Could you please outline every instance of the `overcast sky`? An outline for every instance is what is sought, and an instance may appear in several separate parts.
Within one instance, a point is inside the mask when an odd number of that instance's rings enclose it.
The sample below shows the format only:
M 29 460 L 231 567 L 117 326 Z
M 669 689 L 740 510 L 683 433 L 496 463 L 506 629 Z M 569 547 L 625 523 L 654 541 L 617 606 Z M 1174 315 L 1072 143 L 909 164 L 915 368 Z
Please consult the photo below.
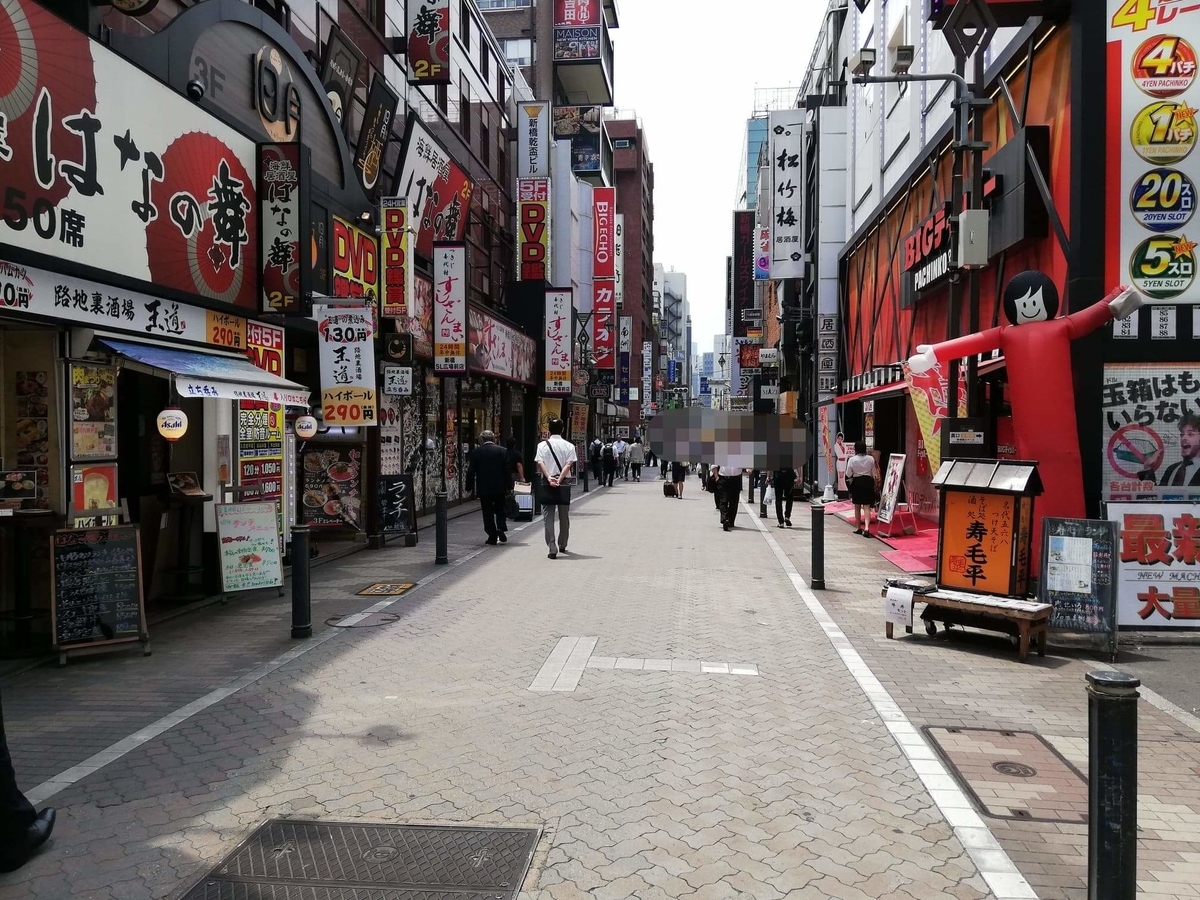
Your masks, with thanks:
M 655 171 L 655 262 L 686 273 L 696 343 L 701 353 L 711 351 L 713 336 L 724 332 L 725 258 L 731 246 L 732 215 L 745 136 L 745 120 L 753 114 L 754 88 L 799 87 L 827 4 L 821 0 L 738 0 L 733 4 L 687 4 L 665 0 L 619 0 L 620 27 L 613 32 L 616 106 L 636 111 L 641 118 Z

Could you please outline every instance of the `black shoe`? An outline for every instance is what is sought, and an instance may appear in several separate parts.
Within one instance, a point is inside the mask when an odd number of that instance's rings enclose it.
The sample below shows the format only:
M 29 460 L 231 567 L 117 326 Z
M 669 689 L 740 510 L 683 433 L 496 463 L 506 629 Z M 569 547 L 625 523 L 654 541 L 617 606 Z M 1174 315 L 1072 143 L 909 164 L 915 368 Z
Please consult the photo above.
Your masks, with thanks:
M 507 537 L 506 532 L 500 532 L 498 535 L 499 543 L 507 543 Z
M 564 553 L 564 554 L 568 553 L 567 547 L 564 545 L 560 545 L 559 548 L 559 552 Z
M 779 529 L 780 528 L 784 528 L 785 527 L 785 523 L 782 521 L 781 520 L 778 524 Z
M 497 537 L 493 536 L 489 536 L 485 542 L 488 545 L 497 545 L 498 541 Z
M 733 530 L 731 525 L 723 525 L 723 530 L 726 532 L 730 532 Z
M 791 524 L 790 518 L 785 518 L 785 523 L 786 527 L 792 527 L 792 522 Z
M 0 851 L 0 872 L 11 872 L 17 870 L 29 860 L 37 849 L 47 841 L 53 830 L 56 818 L 55 809 L 47 807 L 40 812 L 34 822 L 25 832 L 15 846 Z
M 557 553 L 552 551 L 548 553 L 548 558 L 553 560 L 557 558 Z
M 862 529 L 860 528 L 856 528 L 853 533 L 857 535 L 862 535 L 863 533 Z

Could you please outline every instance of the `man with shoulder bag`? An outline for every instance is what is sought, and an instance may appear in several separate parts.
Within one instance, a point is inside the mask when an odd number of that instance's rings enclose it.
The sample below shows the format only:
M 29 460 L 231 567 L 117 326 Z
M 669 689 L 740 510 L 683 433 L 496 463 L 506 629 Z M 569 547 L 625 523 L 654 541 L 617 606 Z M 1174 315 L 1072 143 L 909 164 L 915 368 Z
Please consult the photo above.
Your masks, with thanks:
M 565 426 L 561 419 L 554 419 L 549 422 L 549 437 L 538 445 L 535 458 L 540 477 L 545 535 L 548 548 L 548 558 L 555 559 L 559 551 L 566 554 L 570 528 L 569 509 L 572 486 L 575 482 L 574 470 L 577 463 L 575 447 L 561 436 Z M 560 520 L 556 539 L 555 526 L 556 517 Z

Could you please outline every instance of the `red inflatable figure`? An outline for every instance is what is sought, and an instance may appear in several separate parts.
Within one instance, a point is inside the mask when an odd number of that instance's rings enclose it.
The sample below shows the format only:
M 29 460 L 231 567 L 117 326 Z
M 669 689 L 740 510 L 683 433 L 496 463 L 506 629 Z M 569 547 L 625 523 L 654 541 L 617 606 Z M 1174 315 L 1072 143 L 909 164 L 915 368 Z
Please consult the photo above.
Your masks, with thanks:
M 1000 349 L 1005 356 L 1018 459 L 1037 461 L 1045 492 L 1035 502 L 1035 523 L 1033 539 L 1033 561 L 1035 566 L 1040 556 L 1041 518 L 1048 517 L 1082 518 L 1085 514 L 1071 359 L 1071 343 L 1116 319 L 1123 319 L 1144 305 L 1142 297 L 1123 285 L 1090 307 L 1057 319 L 1059 296 L 1052 279 L 1038 271 L 1020 273 L 1010 281 L 1003 296 L 1004 313 L 1011 324 L 937 344 L 918 346 L 919 354 L 909 360 L 910 369 L 919 374 L 940 363 Z

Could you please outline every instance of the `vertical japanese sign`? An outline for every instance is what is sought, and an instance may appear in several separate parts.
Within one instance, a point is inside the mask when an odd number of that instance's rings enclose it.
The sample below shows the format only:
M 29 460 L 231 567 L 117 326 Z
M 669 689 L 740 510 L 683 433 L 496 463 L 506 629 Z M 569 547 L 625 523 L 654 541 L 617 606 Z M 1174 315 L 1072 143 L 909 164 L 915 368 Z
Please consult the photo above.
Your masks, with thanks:
M 373 309 L 378 296 L 379 272 L 378 241 L 375 236 L 335 216 L 332 219 L 332 254 L 333 296 L 339 298 L 365 299 Z
M 645 340 L 642 345 L 642 375 L 640 396 L 644 412 L 652 396 L 653 356 L 653 343 Z
M 259 212 L 262 312 L 302 314 L 310 264 L 305 245 L 308 195 L 309 149 L 298 142 L 259 145 L 258 179 L 260 202 Z
M 546 102 L 518 103 L 518 122 L 517 135 L 518 139 L 517 172 L 518 179 L 533 178 L 548 178 L 550 174 L 550 104 Z
M 756 228 L 757 241 L 755 259 L 755 280 L 769 280 L 771 276 L 771 226 L 759 224 Z
M 624 215 L 618 214 L 615 218 L 614 236 L 613 245 L 615 281 L 614 289 L 615 305 L 618 310 L 623 309 L 625 276 L 624 269 Z
M 410 114 L 403 148 L 400 175 L 396 182 L 396 194 L 406 198 L 416 236 L 415 253 L 431 259 L 434 241 L 455 242 L 463 240 L 474 185 L 466 174 L 450 157 L 415 114 Z
M 407 4 L 407 58 L 409 71 L 408 80 L 410 84 L 449 84 L 451 80 L 450 60 L 451 26 L 450 0 L 410 0 Z
M 518 215 L 518 254 L 519 258 L 518 281 L 550 281 L 550 182 L 548 178 L 518 179 L 517 189 Z
M 242 496 L 266 499 L 276 499 L 282 496 L 284 409 L 280 404 L 244 400 L 238 402 L 238 484 L 249 491 Z M 249 359 L 259 368 L 278 377 L 284 377 L 284 329 L 273 325 L 251 321 L 247 325 L 246 351 Z
M 1108 0 L 1109 26 L 1108 105 L 1110 148 L 1106 162 L 1108 212 L 1107 269 L 1111 283 L 1131 283 L 1142 293 L 1158 302 L 1189 303 L 1200 301 L 1200 287 L 1196 286 L 1197 244 L 1191 223 L 1196 211 L 1200 158 L 1194 154 L 1198 135 L 1197 48 L 1200 44 L 1200 6 L 1160 0 L 1156 5 L 1147 0 Z
M 434 247 L 434 370 L 440 374 L 460 374 L 466 371 L 467 334 L 466 281 L 466 246 L 462 244 L 439 244 Z
M 940 527 L 938 562 L 938 584 L 949 588 L 1000 595 L 1008 593 L 1011 572 L 1015 564 L 1018 497 L 1012 495 L 978 494 L 967 491 L 947 491 L 944 500 L 944 512 Z
M 572 330 L 573 312 L 572 291 L 551 289 L 546 291 L 545 334 L 545 376 L 543 393 L 547 395 L 568 395 L 572 393 L 573 349 Z
M 400 197 L 387 197 L 381 201 L 381 236 L 383 252 L 381 303 L 381 315 L 385 318 L 406 319 L 409 315 L 409 298 L 412 292 L 411 278 L 413 273 L 412 244 L 409 234 L 407 199 Z
M 361 127 L 353 164 L 358 179 L 369 200 L 375 199 L 383 167 L 383 155 L 392 130 L 392 124 L 399 101 L 399 96 L 388 84 L 382 73 L 377 73 L 372 83 Z
M 1117 580 L 1118 625 L 1124 627 L 1154 627 L 1195 628 L 1200 625 L 1200 506 L 1192 504 L 1162 504 L 1152 503 L 1113 503 L 1106 506 L 1109 519 L 1117 523 L 1120 535 Z
M 554 0 L 554 27 L 594 26 L 601 24 L 602 13 L 600 0 Z
M 771 256 L 769 277 L 773 279 L 798 278 L 803 276 L 803 168 L 802 164 L 804 110 L 792 109 L 769 114 L 769 153 L 771 168 Z
M 753 275 L 755 242 L 754 235 L 755 213 L 750 210 L 738 210 L 733 212 L 733 250 L 731 276 L 732 280 L 732 334 L 736 337 L 747 337 L 747 324 L 743 312 L 754 307 L 754 279 Z
M 632 324 L 633 320 L 631 316 L 622 316 L 619 320 L 617 386 L 619 402 L 625 403 L 629 402 L 630 382 L 631 372 L 630 372 L 632 349 Z
M 343 133 L 347 133 L 357 73 L 365 59 L 337 25 L 331 25 L 331 31 L 327 39 L 320 71 L 320 79 Z
M 593 276 L 598 281 L 604 279 L 615 279 L 615 260 L 614 249 L 616 202 L 616 189 L 611 187 L 597 187 L 593 191 Z
M 320 305 L 313 308 L 317 325 L 321 379 L 323 420 L 325 425 L 374 426 L 377 422 L 377 408 L 374 349 L 374 317 L 370 309 Z
M 602 281 L 596 280 L 594 286 L 593 315 L 592 319 L 593 333 L 593 353 L 596 360 L 595 368 L 599 370 L 614 370 L 616 366 L 616 342 L 615 300 L 612 281 Z

